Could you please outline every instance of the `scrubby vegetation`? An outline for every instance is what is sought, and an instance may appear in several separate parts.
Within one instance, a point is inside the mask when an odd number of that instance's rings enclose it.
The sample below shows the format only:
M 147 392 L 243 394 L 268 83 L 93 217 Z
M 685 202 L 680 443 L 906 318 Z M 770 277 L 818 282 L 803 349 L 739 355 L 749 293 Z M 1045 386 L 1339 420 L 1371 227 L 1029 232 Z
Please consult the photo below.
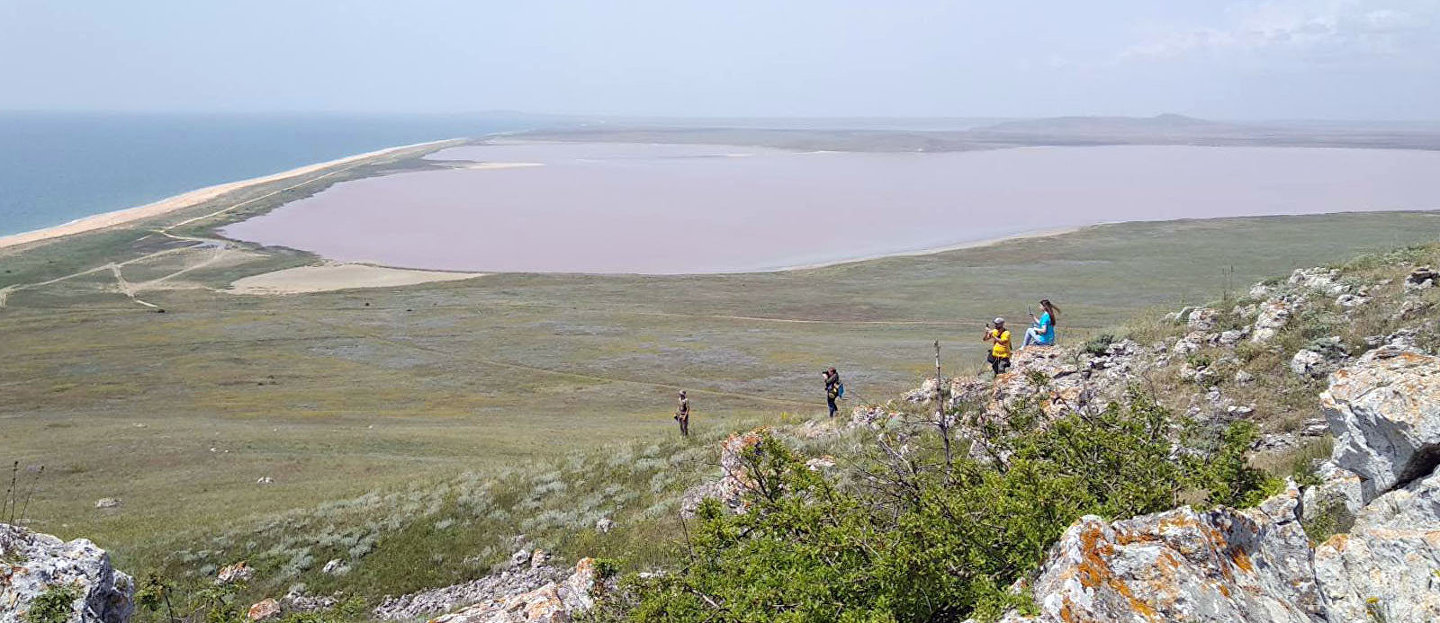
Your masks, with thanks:
M 1149 398 L 1136 392 L 1126 404 L 1048 422 L 1035 408 L 1014 410 L 1008 420 L 986 424 L 984 458 L 946 458 L 938 433 L 906 437 L 907 451 L 895 450 L 881 439 L 877 451 L 856 459 L 856 478 L 839 478 L 806 466 L 804 457 L 771 435 L 742 454 L 748 481 L 746 514 L 731 514 L 712 500 L 703 505 L 682 549 L 674 555 L 681 567 L 671 574 L 629 576 L 621 593 L 597 617 L 603 620 L 659 621 L 958 621 L 972 615 L 990 619 L 1009 609 L 1032 607 L 1023 590 L 1011 589 L 1039 566 L 1049 545 L 1077 518 L 1088 513 L 1115 518 L 1169 509 L 1185 498 L 1209 504 L 1250 505 L 1271 489 L 1274 481 L 1244 460 L 1256 430 L 1245 422 L 1232 425 L 1209 447 L 1190 438 L 1195 431 Z
M 24 617 L 25 623 L 65 623 L 74 615 L 75 607 L 75 601 L 82 597 L 80 590 L 74 586 L 68 585 L 54 585 L 34 599 Z

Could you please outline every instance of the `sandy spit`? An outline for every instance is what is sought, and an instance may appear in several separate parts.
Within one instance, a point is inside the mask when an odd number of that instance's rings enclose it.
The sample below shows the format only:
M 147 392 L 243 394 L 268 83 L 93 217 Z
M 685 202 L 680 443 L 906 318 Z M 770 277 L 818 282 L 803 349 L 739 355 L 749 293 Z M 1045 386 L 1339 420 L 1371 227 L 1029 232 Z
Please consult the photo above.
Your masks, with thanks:
M 291 268 L 243 278 L 236 281 L 225 292 L 244 295 L 287 295 L 352 289 L 398 287 L 432 282 L 464 280 L 484 276 L 484 273 L 474 273 L 430 271 L 391 268 L 366 264 L 344 263 L 332 263 L 322 265 Z
M 459 139 L 446 139 L 436 141 L 393 147 L 345 157 L 325 162 L 300 167 L 271 175 L 206 187 L 177 195 L 145 205 L 109 212 L 79 219 L 57 226 L 0 237 L 0 249 L 32 243 L 116 226 L 161 215 L 200 204 L 232 191 L 304 175 L 339 165 L 348 164 L 409 149 L 446 143 Z

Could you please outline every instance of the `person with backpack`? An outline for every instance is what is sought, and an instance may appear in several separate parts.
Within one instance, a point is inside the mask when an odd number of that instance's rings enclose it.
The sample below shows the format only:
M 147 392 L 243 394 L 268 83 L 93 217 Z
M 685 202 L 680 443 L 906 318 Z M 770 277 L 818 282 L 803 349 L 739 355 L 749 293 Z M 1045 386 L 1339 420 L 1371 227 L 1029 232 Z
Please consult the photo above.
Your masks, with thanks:
M 1011 362 L 1011 332 L 1005 328 L 1005 320 L 1001 317 L 996 317 L 993 326 L 987 324 L 985 334 L 981 341 L 992 344 L 987 360 L 996 376 L 1009 370 Z
M 823 372 L 828 409 L 829 409 L 829 417 L 834 418 L 838 411 L 836 400 L 844 395 L 844 387 L 834 366 Z
M 1032 345 L 1050 346 L 1054 344 L 1056 339 L 1055 328 L 1058 321 L 1059 308 L 1053 305 L 1049 299 L 1041 299 L 1042 314 L 1037 318 L 1032 312 L 1030 315 L 1034 325 L 1027 329 L 1021 346 L 1022 350 Z
M 678 395 L 678 404 L 676 413 L 674 418 L 679 424 L 681 435 L 688 438 L 688 426 L 690 414 L 690 407 L 685 390 L 681 390 Z

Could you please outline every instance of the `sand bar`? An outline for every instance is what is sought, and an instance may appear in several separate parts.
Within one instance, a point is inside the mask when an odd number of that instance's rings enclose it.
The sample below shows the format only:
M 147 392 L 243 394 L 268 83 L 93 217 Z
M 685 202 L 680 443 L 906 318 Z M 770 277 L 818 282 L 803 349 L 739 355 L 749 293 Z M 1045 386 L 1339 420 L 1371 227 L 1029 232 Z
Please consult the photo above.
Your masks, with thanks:
M 285 295 L 365 288 L 379 288 L 407 286 L 440 281 L 455 281 L 481 277 L 484 273 L 465 273 L 400 269 L 361 264 L 332 263 L 323 265 L 297 267 L 243 278 L 234 282 L 226 292 L 247 295 Z
M 351 164 L 405 150 L 439 145 L 463 139 L 447 139 L 387 148 L 305 166 L 266 176 L 215 185 L 187 192 L 145 205 L 99 214 L 52 227 L 0 237 L 0 249 L 108 228 L 162 215 L 201 204 L 227 193 L 253 186 L 274 182 L 305 175 L 341 165 Z

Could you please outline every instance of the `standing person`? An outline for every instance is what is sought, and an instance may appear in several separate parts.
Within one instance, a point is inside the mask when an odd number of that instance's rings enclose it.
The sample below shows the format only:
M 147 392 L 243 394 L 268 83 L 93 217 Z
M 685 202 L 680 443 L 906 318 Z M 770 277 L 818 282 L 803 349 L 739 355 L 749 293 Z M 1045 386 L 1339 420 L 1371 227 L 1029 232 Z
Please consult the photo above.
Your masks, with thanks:
M 1030 314 L 1034 326 L 1027 329 L 1021 346 L 1022 350 L 1032 345 L 1048 346 L 1054 344 L 1056 336 L 1055 327 L 1058 321 L 1059 310 L 1057 306 L 1053 305 L 1049 299 L 1041 299 L 1040 304 L 1043 313 L 1037 318 L 1034 314 Z
M 1010 368 L 1011 347 L 1011 332 L 1005 328 L 1005 321 L 1001 316 L 994 319 L 994 326 L 987 325 L 982 341 L 993 344 L 987 359 L 996 377 Z
M 678 395 L 678 404 L 676 413 L 674 419 L 679 423 L 680 431 L 683 437 L 688 437 L 688 426 L 690 415 L 690 407 L 685 390 L 681 390 Z
M 842 390 L 842 385 L 838 373 L 833 366 L 823 373 L 829 413 L 829 417 L 834 418 L 838 411 L 836 400 L 840 397 Z

